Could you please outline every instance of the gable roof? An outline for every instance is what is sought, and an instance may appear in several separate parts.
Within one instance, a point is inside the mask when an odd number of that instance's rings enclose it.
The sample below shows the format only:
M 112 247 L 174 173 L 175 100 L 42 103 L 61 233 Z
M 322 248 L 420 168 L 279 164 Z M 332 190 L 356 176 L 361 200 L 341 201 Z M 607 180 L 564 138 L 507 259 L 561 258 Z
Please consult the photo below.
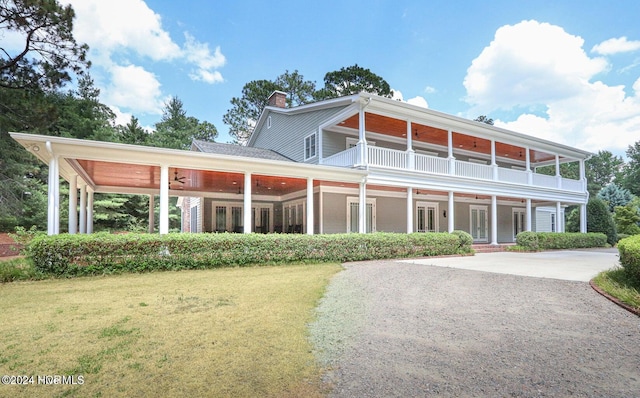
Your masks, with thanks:
M 243 146 L 232 144 L 211 142 L 199 140 L 193 140 L 191 148 L 201 152 L 225 155 L 247 157 L 261 159 L 285 161 L 294 161 L 289 158 L 284 156 L 272 150 L 260 148 Z

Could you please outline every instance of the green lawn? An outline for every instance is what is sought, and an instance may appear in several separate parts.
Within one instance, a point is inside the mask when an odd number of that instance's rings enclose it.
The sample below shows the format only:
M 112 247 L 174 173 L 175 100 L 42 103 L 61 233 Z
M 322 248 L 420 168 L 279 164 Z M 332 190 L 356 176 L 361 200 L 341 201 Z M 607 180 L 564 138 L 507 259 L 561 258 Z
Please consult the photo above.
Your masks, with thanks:
M 598 287 L 611 296 L 615 297 L 622 302 L 640 311 L 640 286 L 628 277 L 624 269 L 622 268 L 615 268 L 610 270 L 602 272 L 595 277 L 593 281 Z
M 72 386 L 52 385 L 0 385 L 0 395 L 13 397 L 56 396 L 108 397 L 117 396 L 207 396 L 254 397 L 321 396 L 323 392 L 318 368 L 307 339 L 307 325 L 313 318 L 313 310 L 331 277 L 342 268 L 337 264 L 258 267 L 120 275 L 116 276 L 19 282 L 0 284 L 0 375 L 83 375 L 85 384 Z

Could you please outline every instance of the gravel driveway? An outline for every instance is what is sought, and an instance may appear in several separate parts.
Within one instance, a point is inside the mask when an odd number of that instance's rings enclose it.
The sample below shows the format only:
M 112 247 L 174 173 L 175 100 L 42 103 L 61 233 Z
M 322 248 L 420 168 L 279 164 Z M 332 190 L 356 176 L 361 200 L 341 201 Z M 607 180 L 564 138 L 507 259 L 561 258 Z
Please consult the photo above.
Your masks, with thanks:
M 317 348 L 317 357 L 330 369 L 325 377 L 334 397 L 422 397 L 426 396 L 523 397 L 543 396 L 554 397 L 640 397 L 640 318 L 620 308 L 592 290 L 588 283 L 483 272 L 395 261 L 373 261 L 349 264 L 332 281 L 318 309 L 318 319 L 311 327 L 311 337 Z

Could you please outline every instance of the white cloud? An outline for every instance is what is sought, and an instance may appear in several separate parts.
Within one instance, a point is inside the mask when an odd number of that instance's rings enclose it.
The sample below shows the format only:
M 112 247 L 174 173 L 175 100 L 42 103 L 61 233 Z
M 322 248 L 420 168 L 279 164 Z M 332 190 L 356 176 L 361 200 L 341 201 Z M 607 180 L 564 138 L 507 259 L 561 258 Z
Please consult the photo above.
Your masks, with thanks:
M 560 27 L 534 21 L 524 21 L 513 26 L 504 26 L 498 29 L 494 39 L 471 64 L 464 81 L 468 93 L 467 100 L 473 107 L 469 114 L 490 114 L 499 110 L 527 108 L 547 109 L 542 113 L 524 113 L 512 121 L 495 120 L 495 125 L 589 150 L 595 151 L 606 148 L 619 154 L 637 139 L 640 128 L 640 81 L 635 81 L 633 95 L 626 95 L 624 86 L 610 86 L 600 81 L 592 81 L 597 74 L 607 70 L 609 66 L 603 58 L 590 58 L 584 51 L 582 38 L 567 33 Z
M 393 93 L 392 99 L 399 101 L 402 101 L 410 104 L 427 108 L 429 107 L 427 102 L 426 99 L 420 96 L 417 96 L 413 98 L 406 100 L 407 101 L 404 100 L 402 92 L 398 90 L 392 89 Z
M 189 61 L 197 66 L 197 70 L 189 75 L 193 80 L 206 82 L 211 84 L 224 81 L 222 75 L 216 69 L 224 66 L 226 62 L 226 58 L 221 52 L 220 47 L 217 47 L 212 55 L 207 43 L 201 43 L 196 41 L 194 37 L 185 31 L 185 39 L 184 54 Z
M 88 43 L 92 51 L 108 58 L 115 52 L 130 51 L 156 61 L 161 60 L 170 60 L 180 56 L 180 48 L 170 37 L 169 33 L 162 28 L 161 17 L 148 7 L 143 0 L 112 0 L 108 1 L 68 0 L 77 15 L 74 25 L 74 35 L 78 41 Z
M 426 86 L 424 90 L 425 93 L 430 94 L 436 93 L 437 91 L 434 87 L 428 86 Z
M 609 66 L 604 58 L 589 58 L 582 48 L 583 39 L 566 33 L 561 27 L 535 21 L 524 21 L 514 25 L 505 25 L 497 30 L 494 39 L 472 63 L 463 82 L 467 90 L 467 101 L 477 107 L 482 114 L 488 109 L 511 109 L 518 106 L 528 106 L 545 103 L 579 93 L 586 81 L 596 74 L 605 70 Z
M 413 105 L 420 106 L 425 108 L 429 108 L 429 106 L 425 98 L 424 98 L 420 96 L 416 96 L 416 97 L 409 99 L 406 102 Z
M 102 100 L 109 105 L 126 111 L 159 114 L 165 97 L 161 90 L 160 76 L 152 72 L 157 61 L 178 64 L 176 70 L 189 70 L 188 75 L 192 80 L 212 84 L 224 81 L 223 75 L 217 70 L 225 65 L 226 59 L 218 46 L 212 53 L 208 43 L 199 42 L 190 33 L 184 33 L 185 41 L 183 47 L 176 43 L 163 25 L 161 16 L 155 12 L 142 0 L 66 0 L 75 9 L 74 36 L 78 42 L 86 43 L 90 46 L 89 58 L 94 66 L 92 73 L 101 84 Z
M 161 98 L 162 93 L 160 89 L 161 85 L 156 76 L 152 73 L 139 66 L 132 65 L 126 66 L 121 66 L 115 65 L 110 68 L 111 76 L 111 83 L 106 90 L 106 100 L 108 104 L 120 108 L 125 108 L 135 112 L 158 114 L 162 113 L 163 101 Z
M 592 52 L 603 55 L 610 55 L 625 52 L 631 52 L 635 51 L 640 50 L 640 41 L 628 41 L 626 36 L 618 38 L 614 38 L 606 40 L 601 43 L 594 46 L 591 51 Z

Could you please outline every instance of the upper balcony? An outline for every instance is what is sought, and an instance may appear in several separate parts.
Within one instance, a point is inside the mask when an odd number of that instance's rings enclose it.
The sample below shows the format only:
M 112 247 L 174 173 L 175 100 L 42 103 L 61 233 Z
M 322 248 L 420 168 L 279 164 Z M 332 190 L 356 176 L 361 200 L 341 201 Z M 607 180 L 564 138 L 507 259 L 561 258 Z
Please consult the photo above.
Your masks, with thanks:
M 420 154 L 410 150 L 405 151 L 377 146 L 359 144 L 353 147 L 337 153 L 322 160 L 322 164 L 344 167 L 375 167 L 438 175 L 446 175 L 479 180 L 490 181 L 544 188 L 558 189 L 574 192 L 586 192 L 585 181 L 535 173 L 531 171 L 519 170 L 493 165 L 480 164 L 448 158 Z

